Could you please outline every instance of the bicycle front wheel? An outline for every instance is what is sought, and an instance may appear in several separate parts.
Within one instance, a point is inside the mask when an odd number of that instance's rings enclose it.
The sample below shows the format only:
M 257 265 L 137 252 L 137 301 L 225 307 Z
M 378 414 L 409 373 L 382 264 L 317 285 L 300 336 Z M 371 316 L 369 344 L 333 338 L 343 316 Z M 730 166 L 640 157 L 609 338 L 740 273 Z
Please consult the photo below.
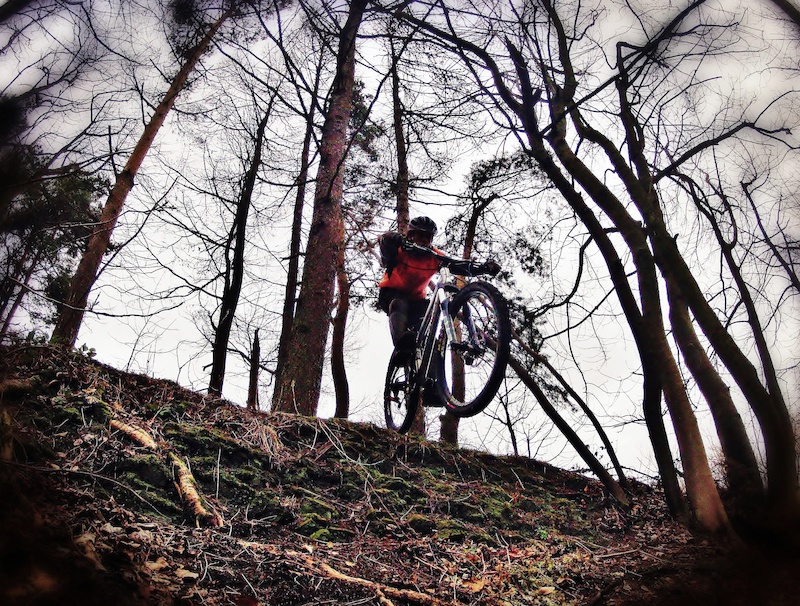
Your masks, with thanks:
M 437 384 L 447 410 L 458 417 L 469 417 L 477 414 L 486 408 L 498 391 L 504 377 L 510 351 L 511 328 L 507 303 L 499 291 L 493 286 L 484 282 L 476 282 L 465 287 L 451 300 L 449 311 L 456 329 L 456 340 L 447 342 L 440 355 L 435 357 Z
M 391 357 L 385 382 L 384 397 L 384 410 L 387 429 L 391 429 L 400 433 L 406 433 L 412 425 L 419 401 L 419 390 L 415 386 L 412 362 L 407 355 L 403 356 L 395 352 Z

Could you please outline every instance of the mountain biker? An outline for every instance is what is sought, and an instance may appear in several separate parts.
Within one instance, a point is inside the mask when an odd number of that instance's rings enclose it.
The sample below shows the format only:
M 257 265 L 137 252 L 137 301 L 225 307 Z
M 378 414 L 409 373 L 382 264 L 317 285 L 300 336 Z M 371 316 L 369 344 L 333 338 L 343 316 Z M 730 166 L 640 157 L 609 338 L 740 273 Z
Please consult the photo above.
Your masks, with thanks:
M 416 341 L 416 333 L 427 308 L 426 290 L 431 278 L 446 263 L 429 252 L 409 248 L 409 243 L 424 247 L 437 254 L 444 255 L 443 251 L 432 246 L 432 241 L 438 230 L 435 222 L 427 216 L 418 216 L 411 220 L 406 235 L 395 232 L 387 232 L 378 238 L 381 261 L 386 270 L 379 284 L 378 306 L 388 315 L 391 336 L 396 350 L 408 352 L 413 351 Z M 476 263 L 469 260 L 447 262 L 449 270 L 454 274 L 468 276 L 485 274 L 496 275 L 501 267 L 495 262 Z

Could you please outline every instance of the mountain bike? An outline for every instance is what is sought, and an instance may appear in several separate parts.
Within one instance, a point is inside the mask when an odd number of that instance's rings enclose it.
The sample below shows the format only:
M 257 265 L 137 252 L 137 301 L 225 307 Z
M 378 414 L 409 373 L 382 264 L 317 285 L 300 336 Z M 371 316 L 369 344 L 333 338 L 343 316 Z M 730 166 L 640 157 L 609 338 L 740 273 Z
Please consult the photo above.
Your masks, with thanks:
M 384 410 L 387 427 L 402 433 L 409 431 L 419 406 L 443 407 L 458 417 L 471 417 L 483 411 L 495 396 L 503 380 L 510 352 L 511 329 L 507 302 L 497 288 L 485 281 L 473 281 L 459 287 L 448 268 L 449 263 L 463 261 L 435 253 L 430 249 L 411 244 L 411 248 L 423 250 L 442 261 L 442 267 L 432 281 L 433 292 L 417 333 L 416 346 L 412 352 L 395 349 L 390 359 L 384 390 Z

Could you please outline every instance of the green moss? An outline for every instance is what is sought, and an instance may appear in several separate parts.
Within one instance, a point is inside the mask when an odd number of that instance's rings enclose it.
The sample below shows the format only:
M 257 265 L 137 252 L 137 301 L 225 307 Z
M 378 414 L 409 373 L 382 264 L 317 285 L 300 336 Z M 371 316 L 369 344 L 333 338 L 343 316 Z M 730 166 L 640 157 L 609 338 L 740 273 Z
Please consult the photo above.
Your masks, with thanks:
M 301 515 L 315 515 L 324 519 L 329 520 L 338 516 L 337 508 L 321 499 L 316 497 L 304 497 L 300 506 L 300 511 Z
M 293 522 L 295 520 L 295 516 L 293 512 L 282 505 L 276 495 L 269 491 L 258 491 L 248 499 L 246 506 L 245 513 L 248 520 L 263 520 L 272 522 L 283 525 Z
M 157 454 L 148 453 L 123 459 L 117 463 L 116 470 L 118 474 L 135 478 L 137 486 L 151 489 L 170 490 L 172 487 L 171 472 L 161 458 Z
M 475 524 L 480 524 L 486 520 L 486 515 L 482 508 L 471 500 L 457 500 L 449 502 L 449 514 L 453 517 L 458 518 L 467 522 Z
M 461 523 L 456 520 L 444 518 L 440 520 L 436 529 L 436 537 L 443 540 L 454 542 L 463 542 L 467 537 L 469 533 L 468 529 Z

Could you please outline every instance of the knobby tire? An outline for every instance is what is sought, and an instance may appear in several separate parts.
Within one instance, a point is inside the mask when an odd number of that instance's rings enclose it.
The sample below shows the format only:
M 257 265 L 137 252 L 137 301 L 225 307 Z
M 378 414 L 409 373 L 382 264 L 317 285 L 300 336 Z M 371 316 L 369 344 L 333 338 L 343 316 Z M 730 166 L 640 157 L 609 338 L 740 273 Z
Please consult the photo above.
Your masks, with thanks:
M 413 422 L 419 403 L 419 390 L 413 383 L 412 362 L 408 355 L 404 356 L 395 351 L 391 356 L 385 381 L 384 396 L 384 408 L 386 427 L 402 434 L 409 430 Z
M 493 286 L 485 282 L 475 282 L 464 287 L 451 301 L 449 311 L 451 317 L 459 323 L 468 314 L 478 325 L 478 337 L 482 347 L 477 352 L 467 353 L 457 349 L 463 345 L 461 339 L 467 332 L 461 325 L 457 342 L 447 344 L 441 355 L 435 356 L 437 387 L 447 410 L 458 417 L 471 417 L 483 411 L 496 395 L 504 378 L 510 352 L 511 328 L 507 303 L 501 293 Z M 453 370 L 454 360 L 456 365 L 463 369 L 465 377 L 469 376 L 474 386 L 467 385 L 464 395 L 459 394 L 461 388 L 457 383 L 457 372 Z

